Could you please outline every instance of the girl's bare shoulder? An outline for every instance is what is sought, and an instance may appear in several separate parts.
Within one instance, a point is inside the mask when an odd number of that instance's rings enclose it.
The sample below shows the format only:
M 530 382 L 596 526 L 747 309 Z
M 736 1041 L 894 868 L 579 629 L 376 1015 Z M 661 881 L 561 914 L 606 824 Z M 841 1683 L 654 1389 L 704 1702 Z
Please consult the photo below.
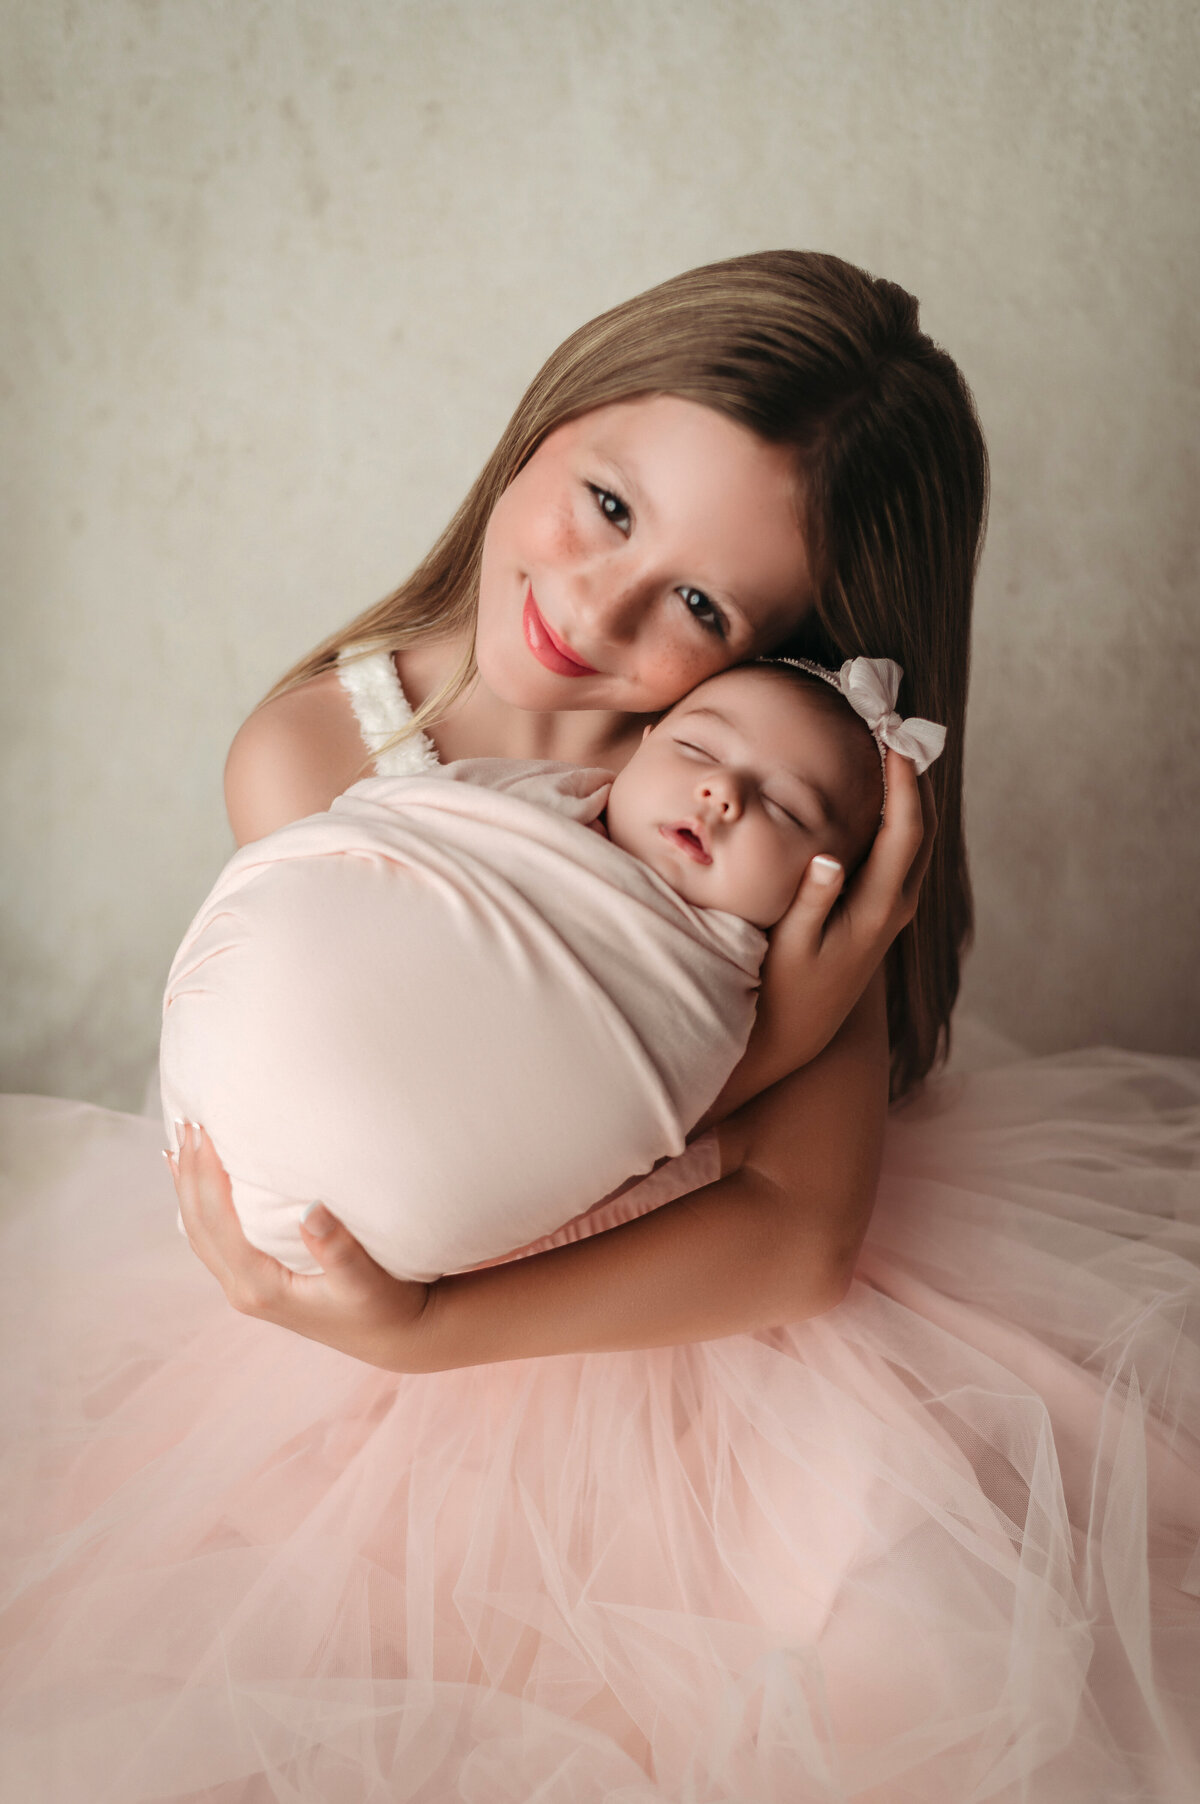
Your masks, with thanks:
M 227 813 L 238 845 L 257 839 L 289 822 L 328 808 L 336 796 L 369 771 L 364 744 L 350 701 L 334 668 L 259 706 L 236 733 L 226 761 L 224 778 Z

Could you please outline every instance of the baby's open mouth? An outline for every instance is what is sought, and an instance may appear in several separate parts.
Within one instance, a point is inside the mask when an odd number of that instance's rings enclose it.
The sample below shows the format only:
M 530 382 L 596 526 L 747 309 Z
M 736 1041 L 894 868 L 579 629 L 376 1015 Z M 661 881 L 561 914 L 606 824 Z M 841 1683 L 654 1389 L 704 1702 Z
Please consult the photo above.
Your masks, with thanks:
M 696 862 L 707 865 L 713 862 L 699 833 L 691 826 L 682 823 L 660 826 L 660 831 L 668 840 Z

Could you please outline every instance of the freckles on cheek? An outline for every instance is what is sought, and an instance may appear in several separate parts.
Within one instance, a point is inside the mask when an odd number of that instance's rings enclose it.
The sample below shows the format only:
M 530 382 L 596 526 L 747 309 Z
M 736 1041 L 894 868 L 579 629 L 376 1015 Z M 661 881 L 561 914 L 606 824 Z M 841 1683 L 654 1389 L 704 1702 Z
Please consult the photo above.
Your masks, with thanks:
M 644 673 L 645 679 L 668 703 L 680 699 L 708 677 L 726 666 L 720 656 L 699 646 L 695 650 L 682 648 L 665 650 L 648 662 Z
M 585 536 L 574 511 L 567 501 L 554 505 L 548 505 L 536 515 L 531 534 L 532 543 L 539 556 L 548 561 L 567 562 L 581 558 L 586 550 Z

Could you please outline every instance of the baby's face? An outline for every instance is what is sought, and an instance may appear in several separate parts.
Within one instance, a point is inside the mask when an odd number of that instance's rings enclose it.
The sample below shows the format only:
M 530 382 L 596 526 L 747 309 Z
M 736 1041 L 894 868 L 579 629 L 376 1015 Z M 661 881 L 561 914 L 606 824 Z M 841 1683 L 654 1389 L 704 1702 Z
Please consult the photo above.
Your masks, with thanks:
M 605 817 L 611 840 L 644 861 L 690 904 L 729 912 L 764 929 L 774 925 L 788 909 L 811 857 L 824 852 L 852 868 L 867 850 L 879 823 L 883 781 L 877 749 L 864 725 L 832 688 L 826 697 L 768 668 L 743 667 L 719 674 L 696 688 L 644 737 L 641 747 L 613 782 Z

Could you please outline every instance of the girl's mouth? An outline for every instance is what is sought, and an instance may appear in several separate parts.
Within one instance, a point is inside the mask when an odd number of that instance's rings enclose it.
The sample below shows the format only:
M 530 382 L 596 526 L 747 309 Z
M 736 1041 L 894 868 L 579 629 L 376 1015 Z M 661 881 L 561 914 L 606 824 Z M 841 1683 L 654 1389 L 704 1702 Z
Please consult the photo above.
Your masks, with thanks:
M 531 652 L 543 666 L 561 675 L 577 677 L 598 673 L 595 669 L 579 660 L 548 626 L 538 611 L 531 586 L 527 590 L 522 619 L 524 637 Z
M 704 844 L 704 842 L 696 828 L 685 823 L 660 826 L 659 831 L 667 840 L 695 862 L 705 865 L 712 864 L 712 859 Z

